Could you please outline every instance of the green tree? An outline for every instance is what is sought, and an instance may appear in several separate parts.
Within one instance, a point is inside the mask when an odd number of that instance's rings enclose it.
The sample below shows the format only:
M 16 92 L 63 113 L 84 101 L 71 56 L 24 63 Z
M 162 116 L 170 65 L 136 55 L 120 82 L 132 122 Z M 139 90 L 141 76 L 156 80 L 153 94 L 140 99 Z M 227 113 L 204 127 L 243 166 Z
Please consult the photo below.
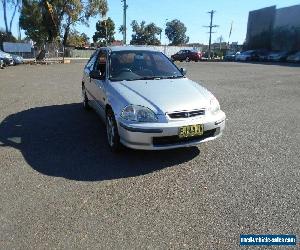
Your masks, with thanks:
M 67 43 L 68 36 L 72 27 L 78 22 L 88 25 L 88 21 L 90 17 L 93 17 L 99 14 L 102 16 L 108 11 L 107 0 L 23 0 L 27 3 L 21 8 L 20 25 L 31 39 L 37 42 L 45 39 L 45 30 L 47 34 L 47 41 L 51 42 L 56 40 L 61 37 L 65 46 Z M 37 21 L 28 14 L 30 8 L 36 9 L 38 13 L 36 13 Z M 41 37 L 37 36 L 41 33 Z M 33 29 L 30 27 L 36 27 Z
M 160 35 L 160 34 L 162 30 L 153 23 L 146 25 L 145 21 L 142 21 L 140 25 L 135 19 L 131 24 L 133 32 L 132 37 L 132 41 L 131 39 L 130 44 L 137 45 L 160 45 L 160 40 L 155 36 Z
M 40 1 L 36 0 L 23 0 L 23 3 L 21 11 L 20 20 L 19 18 L 20 27 L 25 30 L 25 35 L 36 43 L 37 46 L 40 46 L 44 44 L 48 41 L 48 30 L 46 26 L 44 24 L 43 15 L 41 11 Z
M 87 45 L 91 42 L 89 42 L 90 38 L 84 33 L 81 33 L 81 36 L 83 40 L 85 45 Z
M 2 30 L 0 30 L 0 47 L 1 51 L 3 49 L 2 45 L 3 47 L 3 42 L 15 42 L 18 40 L 10 33 L 8 33 Z
M 167 22 L 165 32 L 166 35 L 170 41 L 170 45 L 177 45 L 184 44 L 188 43 L 189 39 L 186 35 L 187 28 L 185 27 L 184 23 L 183 23 L 177 19 L 175 19 L 170 22 Z
M 81 35 L 78 31 L 74 30 L 71 30 L 73 31 L 70 31 L 67 41 L 67 45 L 70 46 L 78 47 L 82 47 L 88 44 L 89 40 L 89 39 L 85 33 L 81 33 Z
M 96 31 L 94 35 L 93 34 L 93 39 L 94 43 L 96 43 L 100 46 L 105 46 L 106 44 L 108 45 L 115 41 L 114 34 L 115 36 L 115 25 L 113 21 L 109 16 L 107 20 L 98 21 L 96 24 Z

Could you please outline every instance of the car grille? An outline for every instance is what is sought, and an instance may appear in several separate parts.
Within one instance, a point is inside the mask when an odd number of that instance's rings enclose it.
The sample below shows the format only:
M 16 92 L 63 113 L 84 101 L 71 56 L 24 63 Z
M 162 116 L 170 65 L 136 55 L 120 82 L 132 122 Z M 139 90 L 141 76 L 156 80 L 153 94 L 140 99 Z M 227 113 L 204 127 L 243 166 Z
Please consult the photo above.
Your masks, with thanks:
M 199 116 L 204 115 L 205 115 L 205 110 L 203 109 L 199 110 L 187 111 L 185 111 L 169 113 L 166 114 L 172 119 L 186 118 Z
M 204 131 L 203 135 L 199 136 L 190 137 L 186 138 L 181 138 L 177 135 L 173 136 L 155 137 L 153 137 L 153 145 L 156 146 L 165 146 L 183 143 L 189 143 L 198 141 L 203 140 L 210 137 L 213 137 L 216 131 L 216 129 L 211 130 L 205 131 Z

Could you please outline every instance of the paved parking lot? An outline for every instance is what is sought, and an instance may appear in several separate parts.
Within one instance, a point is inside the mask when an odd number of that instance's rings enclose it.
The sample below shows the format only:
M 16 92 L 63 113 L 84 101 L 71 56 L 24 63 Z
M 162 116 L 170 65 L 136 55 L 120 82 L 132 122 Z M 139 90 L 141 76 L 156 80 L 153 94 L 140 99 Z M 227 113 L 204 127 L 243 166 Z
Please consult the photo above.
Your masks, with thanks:
M 105 127 L 94 112 L 86 112 L 81 108 L 80 83 L 83 64 L 76 63 L 67 65 L 27 66 L 10 67 L 0 72 L 0 245 L 2 249 L 17 248 L 66 248 L 137 249 L 146 248 L 235 249 L 239 247 L 239 234 L 295 234 L 300 238 L 300 169 L 300 67 L 235 63 L 182 63 L 191 79 L 199 81 L 215 94 L 227 116 L 226 132 L 222 138 L 193 148 L 156 152 L 125 150 L 118 155 L 113 155 L 106 144 Z

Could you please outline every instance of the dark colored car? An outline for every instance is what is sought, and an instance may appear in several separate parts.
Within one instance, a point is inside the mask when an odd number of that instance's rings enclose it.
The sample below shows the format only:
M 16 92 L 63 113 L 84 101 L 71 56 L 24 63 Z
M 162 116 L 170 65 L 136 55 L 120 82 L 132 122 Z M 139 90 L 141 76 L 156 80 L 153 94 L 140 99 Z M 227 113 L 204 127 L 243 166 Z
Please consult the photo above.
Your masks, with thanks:
M 237 54 L 236 52 L 230 51 L 232 52 L 228 52 L 224 57 L 224 61 L 235 61 L 235 58 Z
M 14 63 L 12 56 L 8 53 L 4 52 L 0 50 L 0 58 L 3 62 L 4 66 L 6 66 L 13 65 Z
M 270 53 L 270 51 L 262 49 L 263 50 L 257 50 L 256 53 L 256 58 L 254 58 L 258 61 L 267 61 L 268 57 L 268 56 Z
M 200 61 L 202 57 L 202 53 L 196 50 L 181 50 L 175 54 L 171 56 L 171 59 L 174 61 L 181 61 L 179 62 L 186 61 L 196 61 L 194 62 Z
M 235 60 L 238 61 L 257 61 L 258 59 L 258 52 L 255 50 L 251 50 L 242 52 L 238 55 L 236 55 Z
M 0 55 L 0 59 L 2 60 L 2 67 L 6 67 L 7 66 L 12 65 L 12 63 L 10 59 L 9 58 L 3 57 Z
M 293 50 L 293 52 L 283 51 L 276 51 L 278 52 L 273 52 L 269 54 L 268 59 L 268 61 L 275 62 L 283 62 L 287 60 L 285 59 L 287 59 L 289 55 L 291 55 L 295 53 Z
M 290 55 L 290 56 L 287 57 L 287 61 L 289 62 L 300 63 L 300 51 L 296 52 L 295 53 Z

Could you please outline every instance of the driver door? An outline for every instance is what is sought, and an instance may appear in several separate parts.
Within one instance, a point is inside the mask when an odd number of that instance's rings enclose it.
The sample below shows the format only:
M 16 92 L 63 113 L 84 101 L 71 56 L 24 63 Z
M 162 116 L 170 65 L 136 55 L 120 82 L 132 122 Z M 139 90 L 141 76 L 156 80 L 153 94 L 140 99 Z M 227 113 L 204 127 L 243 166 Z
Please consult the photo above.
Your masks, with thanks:
M 101 50 L 98 55 L 98 56 L 94 65 L 94 70 L 100 71 L 99 72 L 100 77 L 101 75 L 101 79 L 91 79 L 91 87 L 93 88 L 94 98 L 96 102 L 97 108 L 97 109 L 102 117 L 105 118 L 105 108 L 106 98 L 107 68 L 107 53 L 105 50 Z

